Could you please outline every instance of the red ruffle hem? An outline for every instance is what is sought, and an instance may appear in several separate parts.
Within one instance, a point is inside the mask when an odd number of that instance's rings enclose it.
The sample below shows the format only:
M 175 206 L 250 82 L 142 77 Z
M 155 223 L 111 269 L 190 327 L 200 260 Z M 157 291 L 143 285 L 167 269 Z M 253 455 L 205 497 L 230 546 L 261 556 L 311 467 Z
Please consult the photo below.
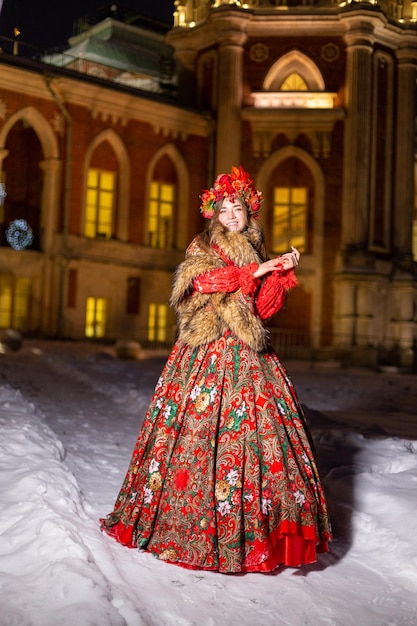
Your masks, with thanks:
M 327 540 L 316 544 L 316 540 L 295 533 L 296 529 L 285 531 L 279 529 L 270 536 L 268 544 L 264 549 L 260 548 L 256 549 L 252 555 L 250 561 L 254 560 L 256 563 L 249 565 L 243 565 L 240 571 L 244 573 L 255 572 L 272 572 L 280 566 L 298 567 L 302 565 L 314 563 L 317 559 L 317 553 L 326 553 L 329 549 Z M 126 527 L 119 522 L 110 528 L 103 527 L 107 534 L 123 545 L 129 548 L 137 548 L 137 544 L 132 539 L 133 527 Z M 218 570 L 214 567 L 194 566 L 190 564 L 166 559 L 170 563 L 190 569 L 197 569 Z M 267 557 L 262 556 L 267 552 L 271 551 Z M 104 523 L 105 519 L 100 521 Z

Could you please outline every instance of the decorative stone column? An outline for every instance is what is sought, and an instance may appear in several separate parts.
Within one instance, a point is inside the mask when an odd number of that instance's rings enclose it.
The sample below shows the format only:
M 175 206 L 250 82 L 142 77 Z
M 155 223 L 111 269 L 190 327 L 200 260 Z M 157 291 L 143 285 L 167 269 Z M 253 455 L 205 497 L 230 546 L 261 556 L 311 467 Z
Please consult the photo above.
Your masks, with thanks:
M 50 158 L 39 163 L 40 168 L 44 173 L 44 178 L 41 203 L 41 246 L 45 254 L 51 254 L 55 235 L 58 229 L 60 210 L 59 197 L 61 182 L 61 175 L 62 163 L 60 159 Z
M 417 44 L 414 40 L 406 42 L 397 50 L 398 72 L 396 136 L 395 154 L 396 166 L 394 186 L 394 205 L 393 209 L 394 227 L 393 231 L 394 264 L 391 283 L 391 299 L 394 304 L 388 323 L 390 334 L 389 338 L 397 348 L 403 365 L 409 365 L 412 361 L 412 347 L 417 334 L 417 290 L 413 274 L 412 232 L 414 196 L 415 109 L 416 105 L 415 88 L 416 82 Z
M 416 104 L 415 99 L 416 79 L 417 47 L 413 49 L 401 49 L 397 50 L 398 66 L 397 111 L 395 157 L 396 167 L 394 185 L 394 249 L 398 257 L 398 261 L 411 269 L 412 251 L 412 226 L 414 202 L 414 165 Z
M 368 225 L 368 215 L 371 136 L 371 99 L 372 77 L 372 56 L 374 39 L 372 23 L 359 21 L 353 21 L 345 37 L 347 48 L 346 102 L 347 114 L 345 123 L 344 144 L 343 191 L 342 202 L 342 254 L 347 254 L 350 262 L 359 254 L 355 264 L 363 264 L 362 257 L 367 248 Z
M 377 322 L 374 317 L 372 299 L 376 277 L 372 257 L 368 251 L 369 223 L 369 199 L 371 167 L 372 129 L 372 60 L 375 37 L 373 23 L 360 17 L 346 16 L 348 29 L 344 37 L 346 44 L 346 71 L 345 94 L 346 114 L 344 132 L 343 175 L 341 235 L 341 246 L 333 284 L 334 292 L 333 316 L 334 345 L 349 347 L 359 360 L 364 358 L 364 346 L 368 346 L 375 342 L 374 330 Z
M 40 331 L 48 336 L 56 333 L 56 320 L 54 320 L 56 308 L 56 294 L 59 289 L 59 284 L 53 284 L 53 276 L 62 263 L 62 259 L 55 256 L 56 235 L 58 229 L 60 214 L 60 198 L 62 163 L 61 159 L 51 157 L 40 162 L 39 166 L 44 173 L 44 177 L 41 204 L 41 244 L 44 255 L 44 261 L 42 272 L 40 303 Z
M 218 75 L 218 96 L 217 129 L 215 160 L 215 166 L 216 174 L 230 170 L 231 166 L 240 164 L 241 156 L 241 120 L 243 47 L 247 37 L 244 32 L 228 33 L 224 40 L 220 41 L 219 52 Z

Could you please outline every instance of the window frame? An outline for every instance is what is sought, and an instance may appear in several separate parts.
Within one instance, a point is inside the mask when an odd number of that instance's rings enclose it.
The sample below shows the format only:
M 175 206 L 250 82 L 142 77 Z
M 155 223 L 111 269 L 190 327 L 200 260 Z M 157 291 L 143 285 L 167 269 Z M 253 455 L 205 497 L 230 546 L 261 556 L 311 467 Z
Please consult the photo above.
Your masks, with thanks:
M 149 189 L 149 200 L 147 222 L 147 235 L 148 245 L 153 248 L 166 249 L 173 248 L 175 241 L 175 217 L 177 188 L 176 184 L 165 181 L 155 179 L 151 181 Z M 168 228 L 162 229 L 161 225 L 164 218 L 168 224 Z M 164 189 L 170 191 L 170 197 L 163 198 Z M 164 217 L 163 210 L 168 208 L 170 206 L 170 212 Z M 156 226 L 151 225 L 153 220 Z
M 85 337 L 92 339 L 100 339 L 106 337 L 109 302 L 107 298 L 103 297 L 88 296 L 86 300 L 85 311 L 85 316 L 84 333 Z M 93 307 L 93 314 L 92 318 L 89 313 Z M 92 332 L 88 332 L 89 327 L 91 327 Z M 101 332 L 97 332 L 97 329 L 101 329 Z M 94 303 L 94 307 L 90 306 Z M 100 309 L 101 305 L 105 305 Z M 103 319 L 99 319 L 101 315 Z
M 292 185 L 293 186 L 274 185 L 273 190 L 271 228 L 271 248 L 274 253 L 284 253 L 291 249 L 291 245 L 295 247 L 302 253 L 308 252 L 308 226 L 309 204 L 309 190 L 308 186 Z M 282 228 L 283 232 L 288 234 L 279 237 L 275 232 L 279 223 L 279 215 L 277 210 L 280 206 L 287 209 L 287 218 L 285 223 Z M 297 229 L 293 226 L 296 219 L 300 219 L 300 215 L 297 215 L 296 211 L 300 211 L 300 207 L 302 207 L 302 215 L 303 225 Z M 303 202 L 295 201 L 294 197 L 294 191 L 299 192 L 303 190 L 305 197 Z M 277 195 L 280 191 L 288 194 L 287 202 L 277 202 Z
M 89 167 L 87 173 L 87 179 L 85 197 L 84 236 L 93 239 L 97 238 L 108 239 L 114 237 L 115 227 L 115 213 L 116 201 L 117 173 L 111 170 L 106 170 L 99 168 Z M 106 187 L 100 183 L 105 176 L 111 177 L 111 183 L 110 187 Z M 97 185 L 90 185 L 90 175 L 97 173 Z M 101 202 L 101 198 L 110 196 L 110 202 L 106 204 Z M 88 198 L 95 193 L 97 196 L 94 202 L 90 202 Z M 109 213 L 109 219 L 104 220 L 102 215 L 106 212 Z M 94 214 L 94 220 L 89 214 Z

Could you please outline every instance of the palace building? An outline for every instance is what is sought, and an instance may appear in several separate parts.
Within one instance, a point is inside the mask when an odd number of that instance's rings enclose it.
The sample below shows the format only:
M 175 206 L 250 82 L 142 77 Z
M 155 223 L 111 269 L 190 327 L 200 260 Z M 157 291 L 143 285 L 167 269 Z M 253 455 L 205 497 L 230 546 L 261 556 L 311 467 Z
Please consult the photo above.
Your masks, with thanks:
M 0 55 L 0 174 L 5 194 L 0 211 L 0 327 L 20 330 L 24 335 L 78 339 L 137 339 L 147 345 L 168 345 L 175 337 L 175 320 L 168 304 L 172 275 L 191 239 L 204 226 L 199 211 L 199 194 L 220 173 L 242 163 L 263 193 L 262 220 L 271 254 L 285 252 L 292 244 L 300 249 L 299 286 L 289 294 L 287 309 L 270 321 L 273 343 L 290 357 L 336 358 L 364 364 L 412 365 L 417 349 L 417 240 L 415 131 L 416 121 L 417 3 L 407 1 L 339 2 L 328 0 L 228 1 L 174 0 L 172 28 L 113 5 L 82 20 L 66 49 L 36 56 L 22 54 L 15 42 Z

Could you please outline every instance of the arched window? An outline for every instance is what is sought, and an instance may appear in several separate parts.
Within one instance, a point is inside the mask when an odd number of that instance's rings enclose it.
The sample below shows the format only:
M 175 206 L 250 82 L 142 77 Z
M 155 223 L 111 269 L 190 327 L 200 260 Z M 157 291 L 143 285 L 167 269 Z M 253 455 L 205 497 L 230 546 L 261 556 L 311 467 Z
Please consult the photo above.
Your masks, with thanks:
M 337 93 L 326 91 L 324 79 L 319 69 L 312 59 L 297 50 L 293 50 L 277 60 L 269 70 L 263 82 L 261 91 L 251 93 L 251 102 L 255 108 L 273 108 L 300 109 L 304 108 L 313 109 L 334 109 L 337 98 Z
M 297 50 L 293 50 L 276 61 L 269 71 L 264 81 L 263 88 L 266 91 L 277 91 L 284 90 L 283 85 L 288 81 L 291 87 L 284 89 L 290 91 L 325 91 L 325 85 L 323 77 L 319 69 L 312 59 Z M 305 87 L 300 88 L 301 83 L 305 83 Z
M 278 253 L 284 253 L 291 249 L 291 245 L 295 247 L 301 252 L 305 252 L 306 248 L 307 232 L 308 196 L 308 188 L 305 186 L 276 186 L 273 191 L 272 244 L 273 250 Z
M 7 246 L 6 231 L 11 222 L 17 219 L 23 219 L 27 221 L 33 231 L 34 239 L 30 247 L 37 250 L 41 249 L 41 215 L 43 184 L 44 175 L 40 165 L 42 161 L 42 147 L 37 134 L 31 125 L 24 120 L 18 120 L 9 131 L 5 147 L 7 152 L 7 156 L 4 161 L 4 169 L 2 175 L 7 193 L 3 205 L 0 209 L 0 245 Z
M 313 232 L 312 234 L 314 195 L 314 180 L 308 166 L 299 159 L 292 155 L 280 162 L 269 177 L 267 194 L 270 199 L 270 213 L 267 219 L 270 238 L 269 245 L 274 252 L 279 254 L 290 250 L 292 245 L 304 253 L 312 254 L 313 242 Z
M 162 232 L 168 232 L 169 236 L 165 247 L 174 247 L 180 249 L 185 249 L 189 243 L 189 209 L 190 187 L 190 174 L 183 156 L 174 144 L 169 143 L 160 148 L 148 164 L 146 176 L 146 184 L 145 205 L 147 209 L 146 215 L 144 244 L 161 247 L 160 243 L 152 243 L 155 239 L 154 231 L 158 231 L 160 221 L 161 233 L 161 238 L 156 234 L 156 241 L 162 241 Z M 159 197 L 167 206 L 161 207 Z M 172 208 L 172 218 L 170 212 L 169 204 Z M 156 223 L 152 223 L 156 214 Z M 151 206 L 156 199 L 156 206 Z M 165 185 L 164 190 L 160 185 Z
M 174 223 L 175 193 L 175 185 L 171 183 L 156 180 L 152 180 L 150 190 L 150 197 L 148 219 L 148 231 L 149 245 L 152 247 L 165 248 L 173 246 Z
M 170 158 L 166 154 L 159 159 L 154 168 L 150 182 L 147 231 L 148 235 L 148 245 L 152 247 L 161 248 L 169 248 L 174 247 L 175 241 L 175 228 L 177 197 L 177 175 L 176 170 Z
M 110 239 L 114 232 L 115 187 L 116 185 L 116 173 L 111 171 L 91 168 L 88 170 L 87 183 L 85 220 L 84 225 L 84 235 L 91 238 L 100 237 Z
M 111 129 L 107 129 L 94 138 L 87 152 L 85 162 L 85 192 L 84 213 L 82 219 L 82 231 L 85 236 L 93 238 L 98 237 L 107 239 L 113 237 L 121 241 L 129 241 L 128 225 L 129 221 L 130 160 L 125 146 L 120 137 Z
M 118 167 L 117 159 L 110 145 L 105 141 L 99 144 L 91 156 L 90 162 L 87 173 L 86 198 L 85 206 L 84 235 L 91 238 L 99 237 L 108 239 L 114 236 L 116 228 L 115 220 L 116 204 L 116 191 Z
M 287 77 L 282 83 L 279 89 L 281 91 L 308 91 L 308 87 L 305 81 L 302 77 L 298 72 L 291 72 Z

